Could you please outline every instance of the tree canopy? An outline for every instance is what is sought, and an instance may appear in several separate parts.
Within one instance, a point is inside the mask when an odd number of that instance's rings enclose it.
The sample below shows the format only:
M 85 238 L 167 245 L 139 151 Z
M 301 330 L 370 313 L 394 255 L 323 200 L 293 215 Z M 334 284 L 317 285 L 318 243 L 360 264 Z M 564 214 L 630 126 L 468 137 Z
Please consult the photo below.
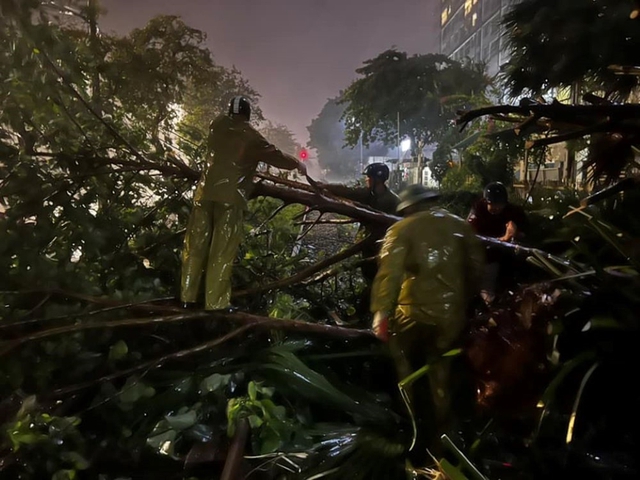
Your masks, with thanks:
M 504 18 L 503 23 L 506 29 L 507 49 L 511 59 L 503 68 L 503 80 L 513 96 L 518 96 L 524 93 L 542 94 L 550 88 L 569 87 L 579 83 L 588 90 L 601 90 L 608 96 L 624 98 L 637 86 L 638 76 L 618 76 L 609 66 L 636 66 L 640 64 L 640 35 L 637 22 L 630 17 L 631 2 L 615 0 L 524 0 L 514 5 Z
M 347 106 L 343 114 L 346 125 L 346 140 L 348 145 L 357 145 L 361 134 L 365 145 L 377 140 L 387 145 L 395 145 L 397 141 L 399 116 L 400 136 L 411 138 L 413 151 L 420 160 L 425 146 L 437 142 L 450 127 L 457 108 L 474 104 L 482 98 L 488 83 L 483 66 L 474 64 L 464 65 L 441 54 L 411 55 L 390 49 L 367 61 L 356 71 L 361 77 L 353 82 L 345 91 L 340 101 Z
M 359 169 L 360 149 L 353 146 L 347 146 L 345 137 L 346 127 L 343 118 L 346 106 L 339 103 L 339 98 L 327 99 L 327 101 L 318 115 L 307 128 L 310 136 L 308 146 L 316 150 L 320 166 L 329 171 L 330 176 L 346 179 L 352 179 L 360 174 Z M 385 156 L 389 149 L 379 141 L 375 141 L 366 146 L 363 145 L 363 156 Z
M 292 155 L 297 156 L 301 148 L 301 146 L 296 139 L 293 133 L 284 125 L 265 120 L 259 127 L 260 131 L 265 137 L 269 141 L 282 151 Z

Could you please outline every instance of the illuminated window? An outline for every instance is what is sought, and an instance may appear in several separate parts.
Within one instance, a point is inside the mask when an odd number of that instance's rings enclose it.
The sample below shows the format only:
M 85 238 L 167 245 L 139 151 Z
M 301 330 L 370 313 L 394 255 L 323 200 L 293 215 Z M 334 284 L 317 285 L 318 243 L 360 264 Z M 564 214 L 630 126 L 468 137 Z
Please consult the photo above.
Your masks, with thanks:
M 464 13 L 466 17 L 471 11 L 473 6 L 473 0 L 465 0 L 464 9 Z
M 477 22 L 478 17 L 477 13 L 474 13 L 472 17 L 472 26 L 475 27 Z
M 448 18 L 448 9 L 444 9 L 442 12 L 441 17 L 441 25 L 443 25 L 447 22 Z

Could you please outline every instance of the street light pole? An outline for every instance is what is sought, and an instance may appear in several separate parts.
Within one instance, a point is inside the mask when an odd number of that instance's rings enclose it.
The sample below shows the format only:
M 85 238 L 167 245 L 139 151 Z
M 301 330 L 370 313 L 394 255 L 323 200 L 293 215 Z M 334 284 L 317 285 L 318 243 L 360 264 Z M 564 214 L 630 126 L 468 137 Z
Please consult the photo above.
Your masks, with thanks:
M 398 110 L 397 115 L 397 138 L 398 158 L 398 162 L 397 169 L 401 168 L 400 167 L 401 155 L 400 134 L 400 114 Z
M 361 129 L 360 134 L 360 165 L 362 171 L 364 169 L 363 154 L 363 133 Z

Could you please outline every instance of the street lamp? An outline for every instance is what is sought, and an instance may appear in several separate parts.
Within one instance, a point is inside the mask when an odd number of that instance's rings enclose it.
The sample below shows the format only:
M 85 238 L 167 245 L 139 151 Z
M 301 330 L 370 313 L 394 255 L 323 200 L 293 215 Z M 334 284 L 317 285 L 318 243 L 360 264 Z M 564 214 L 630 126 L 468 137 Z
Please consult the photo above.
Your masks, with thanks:
M 411 149 L 411 140 L 409 139 L 405 139 L 401 141 L 400 147 L 401 151 L 403 154 L 405 153 Z

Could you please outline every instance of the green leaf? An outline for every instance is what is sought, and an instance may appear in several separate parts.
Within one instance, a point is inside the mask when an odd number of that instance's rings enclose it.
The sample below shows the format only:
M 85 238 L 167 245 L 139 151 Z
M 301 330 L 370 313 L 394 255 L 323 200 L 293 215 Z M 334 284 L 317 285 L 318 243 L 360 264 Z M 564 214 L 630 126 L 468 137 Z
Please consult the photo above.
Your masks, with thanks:
M 223 375 L 216 373 L 202 380 L 200 384 L 200 391 L 204 394 L 214 392 L 227 386 L 231 379 L 232 375 Z
M 127 404 L 133 404 L 142 398 L 152 396 L 155 394 L 155 390 L 151 389 L 134 377 L 129 377 L 122 389 L 119 395 L 120 402 Z
M 250 415 L 248 418 L 249 423 L 252 429 L 253 427 L 254 429 L 259 427 L 263 424 L 263 420 L 259 417 L 256 415 Z
M 23 400 L 22 405 L 19 411 L 16 416 L 18 418 L 22 418 L 27 414 L 33 412 L 37 406 L 37 399 L 35 395 L 30 395 Z
M 75 470 L 85 470 L 89 468 L 90 464 L 87 459 L 84 458 L 80 453 L 76 452 L 64 452 L 61 456 L 62 459 L 73 464 Z
M 448 351 L 441 356 L 445 357 L 450 357 L 459 355 L 462 353 L 462 349 L 460 348 L 456 348 L 458 349 L 453 349 Z
M 591 330 L 602 329 L 623 329 L 624 327 L 622 323 L 616 319 L 608 316 L 597 316 L 590 319 L 587 323 L 582 330 L 583 332 Z
M 151 436 L 147 439 L 147 445 L 149 446 L 159 453 L 165 455 L 173 457 L 175 448 L 175 441 L 177 437 L 177 432 L 174 430 L 165 430 L 155 435 Z
M 275 392 L 275 388 L 271 387 L 267 387 L 260 385 L 256 385 L 257 389 L 258 392 L 263 396 L 269 398 L 271 398 Z
M 76 478 L 76 471 L 74 470 L 58 470 L 52 475 L 51 480 L 75 480 Z
M 283 406 L 279 406 L 275 405 L 270 399 L 265 399 L 260 402 L 265 413 L 265 416 L 269 416 L 274 417 L 280 420 L 284 420 L 286 417 L 286 408 Z
M 263 429 L 260 436 L 261 441 L 260 450 L 260 454 L 264 455 L 265 454 L 273 453 L 279 449 L 281 443 L 281 439 L 278 432 L 273 429 L 268 427 Z
M 257 399 L 257 388 L 256 384 L 252 381 L 250 381 L 248 385 L 248 394 L 250 399 L 254 401 Z
M 143 394 L 144 397 L 149 398 L 153 397 L 157 391 L 152 387 L 149 386 L 145 388 Z
M 32 432 L 21 432 L 16 431 L 8 433 L 13 446 L 13 450 L 16 451 L 23 445 L 32 445 L 40 441 L 48 439 L 48 436 L 43 434 Z
M 123 340 L 119 340 L 119 341 L 110 347 L 108 358 L 112 361 L 116 361 L 125 358 L 128 353 L 128 348 L 127 344 Z
M 166 415 L 165 418 L 171 428 L 177 431 L 181 431 L 191 427 L 196 424 L 197 418 L 197 414 L 193 409 L 185 413 L 173 416 Z

